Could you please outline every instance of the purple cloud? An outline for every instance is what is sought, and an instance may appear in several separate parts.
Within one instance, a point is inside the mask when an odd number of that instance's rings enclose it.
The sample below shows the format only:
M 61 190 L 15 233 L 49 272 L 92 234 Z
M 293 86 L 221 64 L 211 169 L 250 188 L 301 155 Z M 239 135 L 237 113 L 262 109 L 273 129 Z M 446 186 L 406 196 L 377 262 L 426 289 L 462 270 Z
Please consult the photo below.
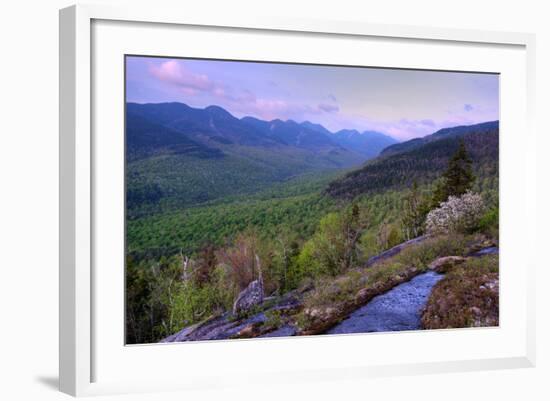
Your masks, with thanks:
M 420 122 L 421 124 L 429 127 L 433 127 L 435 126 L 435 122 L 433 120 L 429 119 L 422 119 L 424 120 L 420 120 Z
M 318 105 L 318 107 L 319 109 L 327 113 L 335 113 L 339 111 L 339 107 L 336 105 L 322 103 Z
M 469 112 L 473 110 L 475 108 L 470 104 L 464 104 L 464 111 Z

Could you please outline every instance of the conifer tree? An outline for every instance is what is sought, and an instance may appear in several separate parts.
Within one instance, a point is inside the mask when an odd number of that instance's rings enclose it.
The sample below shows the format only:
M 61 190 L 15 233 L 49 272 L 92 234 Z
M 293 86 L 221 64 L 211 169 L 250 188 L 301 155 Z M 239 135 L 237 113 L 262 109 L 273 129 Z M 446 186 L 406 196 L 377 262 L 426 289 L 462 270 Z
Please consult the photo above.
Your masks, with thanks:
M 459 196 L 471 189 L 475 179 L 472 169 L 472 161 L 468 154 L 463 140 L 462 139 L 458 149 L 450 160 L 447 169 L 443 174 L 442 178 L 438 183 L 434 192 L 432 206 L 437 207 L 441 202 L 445 202 L 450 196 Z

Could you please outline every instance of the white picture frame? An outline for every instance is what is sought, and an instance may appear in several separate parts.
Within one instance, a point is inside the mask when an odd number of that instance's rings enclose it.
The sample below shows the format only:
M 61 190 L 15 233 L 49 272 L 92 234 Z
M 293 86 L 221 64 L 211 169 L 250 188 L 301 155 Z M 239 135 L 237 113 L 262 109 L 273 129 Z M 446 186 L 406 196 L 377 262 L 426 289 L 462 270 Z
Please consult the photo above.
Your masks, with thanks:
M 535 262 L 528 251 L 532 245 L 521 234 L 525 230 L 534 231 L 536 177 L 534 134 L 532 127 L 534 104 L 534 35 L 521 33 L 492 32 L 407 26 L 369 24 L 361 22 L 282 19 L 252 15 L 191 15 L 182 10 L 147 8 L 113 8 L 106 6 L 79 5 L 60 10 L 60 390 L 74 396 L 174 389 L 193 389 L 239 383 L 232 374 L 250 373 L 257 382 L 336 379 L 343 377 L 361 378 L 374 376 L 524 367 L 535 366 L 534 275 Z M 123 315 L 106 316 L 94 296 L 106 276 L 95 271 L 102 256 L 96 253 L 94 238 L 104 227 L 100 220 L 96 195 L 102 184 L 98 177 L 98 152 L 105 148 L 94 137 L 94 128 L 101 125 L 93 119 L 107 115 L 96 109 L 94 79 L 103 66 L 94 59 L 105 43 L 100 31 L 94 43 L 94 24 L 104 25 L 111 37 L 112 51 L 118 51 L 118 44 L 135 39 L 144 26 L 151 27 L 162 36 L 166 30 L 190 27 L 249 35 L 261 32 L 267 35 L 300 35 L 327 41 L 334 37 L 350 40 L 412 41 L 436 45 L 443 51 L 446 46 L 454 46 L 457 53 L 467 48 L 509 49 L 510 64 L 518 65 L 515 72 L 510 68 L 505 85 L 519 89 L 515 103 L 503 104 L 502 113 L 519 106 L 517 115 L 504 121 L 504 132 L 509 127 L 523 130 L 522 144 L 505 140 L 501 154 L 502 176 L 511 177 L 500 192 L 509 213 L 500 218 L 518 230 L 503 229 L 503 258 L 519 262 L 523 271 L 503 285 L 501 291 L 522 297 L 517 307 L 517 331 L 503 317 L 503 326 L 495 329 L 420 333 L 428 339 L 419 338 L 418 333 L 346 336 L 346 344 L 361 345 L 365 341 L 383 343 L 385 338 L 418 345 L 424 341 L 496 343 L 495 348 L 483 353 L 481 348 L 464 353 L 464 357 L 445 357 L 420 360 L 412 354 L 402 359 L 372 355 L 372 361 L 338 357 L 345 344 L 341 335 L 313 340 L 304 338 L 288 340 L 218 342 L 207 344 L 126 347 L 120 341 L 121 358 L 130 358 L 123 362 L 109 353 L 100 328 L 105 326 L 108 319 L 123 319 Z M 227 364 L 212 372 L 201 366 L 185 373 L 185 379 L 163 375 L 162 369 L 133 380 L 111 373 L 104 378 L 100 367 L 109 364 L 119 369 L 118 363 L 136 364 L 143 357 L 144 364 L 157 366 L 173 354 L 185 352 L 193 359 L 202 354 L 210 356 L 226 351 L 228 360 L 248 351 L 263 355 L 286 352 L 311 355 L 311 364 L 297 362 L 295 368 L 286 370 L 275 362 L 271 369 L 256 368 L 252 370 L 241 363 Z M 515 172 L 508 168 L 507 150 L 516 152 L 521 163 Z M 313 357 L 321 348 L 327 351 L 323 362 L 318 361 Z M 116 298 L 115 290 L 123 293 L 123 286 L 105 292 Z M 522 191 L 513 191 L 512 183 L 523 183 Z M 500 72 L 496 56 L 489 65 L 496 66 L 495 72 Z M 440 61 L 433 69 L 445 69 L 445 61 Z M 516 247 L 506 252 L 506 244 L 517 243 Z M 134 30 L 127 39 L 119 32 Z M 409 66 L 415 67 L 420 61 L 413 60 Z M 468 70 L 469 60 L 464 60 L 464 69 Z M 124 89 L 115 85 L 117 92 Z

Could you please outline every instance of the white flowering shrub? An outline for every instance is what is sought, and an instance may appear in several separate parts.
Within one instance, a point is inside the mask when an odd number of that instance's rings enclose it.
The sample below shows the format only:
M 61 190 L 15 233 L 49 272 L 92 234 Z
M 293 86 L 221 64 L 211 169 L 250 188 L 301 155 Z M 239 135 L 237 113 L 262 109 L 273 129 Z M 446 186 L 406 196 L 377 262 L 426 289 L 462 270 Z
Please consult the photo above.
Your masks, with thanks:
M 426 219 L 426 230 L 430 233 L 470 232 L 477 228 L 485 210 L 483 199 L 479 194 L 468 192 L 459 197 L 450 196 L 446 202 L 442 202 L 439 207 L 429 212 Z

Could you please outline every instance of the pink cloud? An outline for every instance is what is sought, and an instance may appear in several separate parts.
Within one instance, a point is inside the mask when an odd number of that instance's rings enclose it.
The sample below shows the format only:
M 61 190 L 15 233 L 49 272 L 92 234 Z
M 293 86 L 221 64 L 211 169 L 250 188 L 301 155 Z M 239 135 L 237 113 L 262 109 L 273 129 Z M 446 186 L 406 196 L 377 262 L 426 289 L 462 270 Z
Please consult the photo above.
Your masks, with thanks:
M 175 60 L 171 60 L 162 63 L 159 65 L 152 65 L 150 71 L 153 76 L 160 80 L 178 87 L 187 94 L 195 94 L 201 91 L 212 92 L 221 89 L 204 74 L 196 74 L 186 68 L 184 64 Z
M 211 79 L 208 75 L 196 73 L 187 68 L 184 61 L 178 60 L 170 60 L 158 64 L 150 65 L 150 74 L 160 81 L 173 86 L 182 93 L 188 96 L 194 96 L 203 93 L 218 99 L 219 105 L 226 107 L 231 111 L 243 114 L 252 115 L 265 119 L 273 119 L 277 118 L 302 120 L 305 115 L 318 115 L 322 113 L 337 113 L 339 109 L 338 105 L 327 103 L 321 103 L 314 107 L 307 105 L 295 103 L 280 99 L 258 98 L 248 89 L 235 90 L 230 86 Z
M 319 105 L 315 107 L 299 103 L 295 103 L 276 99 L 254 99 L 254 101 L 247 103 L 243 103 L 236 105 L 240 111 L 258 116 L 258 117 L 269 120 L 278 118 L 281 119 L 293 119 L 299 121 L 303 121 L 307 119 L 307 116 L 318 115 L 322 113 L 334 113 L 339 110 L 338 106 L 326 105 Z
M 198 74 L 191 71 L 185 66 L 184 62 L 176 60 L 170 60 L 157 65 L 150 66 L 150 73 L 157 79 L 173 86 L 186 95 L 194 96 L 200 93 L 204 93 L 230 103 L 246 105 L 247 104 L 253 104 L 257 102 L 256 97 L 253 93 L 248 90 L 235 91 L 229 86 L 211 79 L 205 74 Z

